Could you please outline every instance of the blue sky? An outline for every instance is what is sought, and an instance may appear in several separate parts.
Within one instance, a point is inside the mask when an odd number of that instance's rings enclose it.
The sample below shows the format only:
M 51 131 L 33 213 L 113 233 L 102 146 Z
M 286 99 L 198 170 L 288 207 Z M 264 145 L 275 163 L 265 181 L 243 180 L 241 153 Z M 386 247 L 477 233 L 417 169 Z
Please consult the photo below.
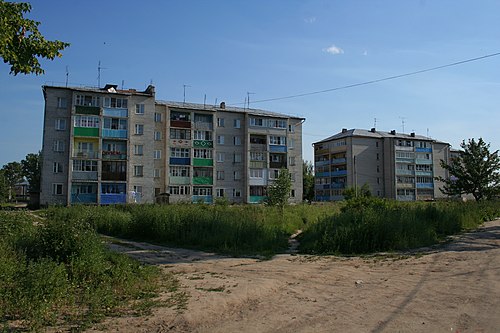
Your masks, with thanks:
M 152 81 L 156 87 L 157 99 L 183 101 L 183 84 L 187 84 L 186 101 L 202 103 L 206 94 L 208 104 L 223 101 L 229 104 L 243 103 L 248 92 L 252 92 L 250 106 L 305 117 L 303 132 L 303 159 L 313 160 L 312 144 L 338 132 L 343 128 L 372 128 L 376 122 L 377 130 L 403 132 L 412 132 L 448 142 L 457 148 L 463 139 L 482 137 L 495 150 L 500 149 L 500 131 L 496 128 L 500 123 L 500 56 L 390 81 L 297 98 L 261 103 L 255 101 L 329 89 L 411 72 L 500 52 L 500 1 L 412 0 L 335 1 L 319 0 L 239 0 L 101 1 L 33 0 L 29 17 L 41 22 L 40 30 L 46 37 L 71 43 L 60 59 L 41 62 L 47 74 L 41 76 L 9 75 L 9 66 L 0 62 L 0 166 L 10 161 L 23 159 L 27 153 L 36 152 L 41 148 L 44 103 L 41 86 L 45 84 L 63 85 L 69 68 L 69 85 L 97 85 L 97 66 L 101 60 L 101 84 L 114 83 L 127 88 L 143 89 Z

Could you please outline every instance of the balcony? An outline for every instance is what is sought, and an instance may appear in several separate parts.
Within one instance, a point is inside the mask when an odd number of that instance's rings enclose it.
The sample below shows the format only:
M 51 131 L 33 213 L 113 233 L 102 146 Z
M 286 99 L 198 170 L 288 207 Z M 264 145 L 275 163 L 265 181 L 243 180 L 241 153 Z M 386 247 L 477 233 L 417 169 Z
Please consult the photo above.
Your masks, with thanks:
M 431 177 L 433 176 L 433 172 L 431 171 L 416 171 L 416 175 L 419 176 L 426 176 Z
M 126 202 L 127 194 L 125 193 L 112 193 L 106 194 L 102 193 L 100 197 L 100 202 L 102 205 L 119 204 L 125 204 Z
M 117 172 L 107 171 L 103 171 L 102 173 L 102 177 L 101 177 L 103 181 L 126 181 L 126 172 Z
M 408 158 L 396 157 L 396 163 L 408 163 L 406 164 L 410 163 L 410 164 L 415 162 L 415 159 L 413 158 Z
M 209 130 L 209 131 L 213 130 L 213 123 L 203 122 L 199 121 L 194 123 L 194 129 L 199 130 Z
M 330 172 L 316 172 L 315 175 L 315 177 L 329 177 L 331 175 Z
M 324 160 L 320 161 L 315 161 L 315 166 L 317 167 L 321 166 L 330 165 L 330 161 L 328 160 Z
M 415 196 L 413 195 L 397 195 L 396 200 L 399 201 L 415 201 Z
M 213 141 L 205 140 L 194 140 L 193 143 L 193 147 L 196 148 L 213 148 Z
M 416 185 L 417 189 L 432 189 L 434 188 L 434 184 L 432 183 L 417 183 Z
M 280 161 L 278 162 L 270 162 L 269 165 L 270 168 L 277 169 L 286 168 L 287 166 L 287 165 L 286 161 Z
M 249 203 L 255 203 L 253 204 L 261 203 L 265 202 L 267 198 L 266 196 L 250 196 L 249 201 Z
M 125 160 L 127 159 L 127 155 L 126 152 L 116 151 L 102 151 L 102 159 L 109 160 Z
M 432 148 L 422 148 L 418 147 L 416 148 L 415 149 L 416 153 L 417 152 L 432 153 Z
M 103 114 L 104 116 L 115 117 L 128 117 L 128 109 L 124 108 L 125 109 L 117 108 L 103 108 Z
M 99 107 L 89 106 L 76 106 L 75 109 L 75 113 L 79 114 L 92 115 L 97 115 L 97 117 L 100 113 L 100 109 Z
M 190 165 L 191 163 L 191 161 L 189 157 L 184 158 L 182 157 L 170 157 L 169 162 L 170 165 Z
M 97 151 L 88 151 L 80 150 L 77 150 L 73 151 L 72 157 L 76 158 L 95 159 L 99 158 L 99 152 Z
M 95 193 L 91 193 L 83 194 L 81 193 L 77 194 L 73 194 L 72 192 L 71 197 L 71 203 L 74 204 L 92 204 L 92 203 L 96 204 L 97 202 L 97 194 Z
M 250 168 L 263 169 L 267 167 L 266 162 L 267 161 L 251 161 L 250 160 L 249 165 Z
M 336 170 L 338 171 L 333 171 L 331 172 L 331 176 L 342 176 L 347 175 L 347 170 Z
M 171 127 L 182 128 L 191 128 L 191 123 L 190 121 L 180 120 L 170 120 L 170 125 Z
M 109 129 L 103 128 L 102 133 L 103 138 L 117 138 L 126 139 L 128 135 L 128 131 L 124 129 Z
M 213 201 L 213 196 L 209 195 L 193 195 L 192 198 L 192 202 L 195 203 L 201 203 L 199 202 L 206 203 L 212 203 Z
M 287 151 L 287 146 L 273 145 L 269 145 L 269 152 L 276 153 L 286 153 Z
M 174 185 L 186 185 L 190 184 L 190 177 L 171 176 L 170 176 L 169 179 L 169 184 Z
M 261 152 L 262 151 L 266 151 L 267 146 L 268 145 L 264 144 L 251 143 L 250 146 L 250 150 L 253 151 Z
M 346 158 L 339 158 L 335 159 L 332 159 L 331 162 L 332 165 L 337 164 L 345 164 L 346 162 Z
M 396 170 L 396 175 L 404 175 L 413 176 L 415 175 L 415 171 L 413 170 L 397 169 Z
M 422 164 L 431 165 L 433 164 L 433 160 L 431 159 L 418 159 L 418 158 L 415 160 L 416 164 Z
M 194 158 L 193 158 L 193 166 L 213 166 L 213 159 Z
M 415 186 L 415 184 L 411 183 L 397 183 L 397 185 L 396 185 L 398 189 L 413 189 Z
M 331 186 L 332 189 L 344 189 L 345 187 L 345 183 L 332 183 Z
M 93 181 L 97 181 L 98 177 L 97 171 L 73 171 L 72 174 L 72 179 L 75 180 Z
M 193 177 L 193 184 L 196 185 L 212 185 L 213 183 L 213 177 Z
M 400 146 L 396 145 L 395 148 L 395 150 L 400 151 L 409 151 L 413 152 L 414 151 L 414 147 Z
M 99 135 L 99 128 L 79 127 L 74 127 L 74 133 L 73 131 L 74 136 L 87 137 L 98 137 Z

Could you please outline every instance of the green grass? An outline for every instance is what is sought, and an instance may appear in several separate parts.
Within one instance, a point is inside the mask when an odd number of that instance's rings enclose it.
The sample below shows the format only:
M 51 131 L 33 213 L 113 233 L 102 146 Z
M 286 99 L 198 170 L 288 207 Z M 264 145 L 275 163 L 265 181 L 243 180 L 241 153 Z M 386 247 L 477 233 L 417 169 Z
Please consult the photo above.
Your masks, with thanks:
M 164 278 L 158 268 L 143 265 L 125 256 L 108 251 L 99 236 L 88 222 L 80 216 L 71 217 L 61 210 L 59 214 L 52 215 L 48 212 L 47 217 L 42 223 L 35 215 L 22 212 L 0 212 L 0 312 L 1 324 L 7 331 L 12 323 L 20 323 L 23 329 L 39 331 L 48 326 L 66 326 L 75 331 L 81 330 L 109 315 L 114 315 L 131 311 L 127 304 L 132 301 L 143 312 L 154 304 L 154 299 Z

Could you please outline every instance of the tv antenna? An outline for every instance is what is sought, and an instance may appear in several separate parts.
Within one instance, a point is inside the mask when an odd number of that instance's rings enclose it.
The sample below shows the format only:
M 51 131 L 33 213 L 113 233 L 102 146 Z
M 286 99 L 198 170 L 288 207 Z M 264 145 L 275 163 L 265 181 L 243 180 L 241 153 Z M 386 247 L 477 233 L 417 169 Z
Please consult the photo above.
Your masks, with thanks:
M 247 92 L 247 108 L 250 109 L 250 96 L 252 93 L 252 95 L 256 93 L 251 92 Z
M 67 65 L 66 68 L 66 79 L 65 86 L 68 87 L 69 71 L 69 69 Z
M 405 121 L 406 117 L 398 117 L 401 119 L 402 125 L 402 133 L 405 133 Z
M 186 87 L 192 87 L 189 85 L 183 84 L 183 105 L 185 104 L 186 98 Z
M 377 118 L 374 118 L 374 127 L 376 130 L 377 124 Z
M 108 68 L 101 67 L 101 62 L 99 59 L 98 66 L 98 75 L 97 79 L 98 81 L 98 88 L 102 87 L 101 86 L 100 82 L 101 76 L 101 70 L 106 69 Z

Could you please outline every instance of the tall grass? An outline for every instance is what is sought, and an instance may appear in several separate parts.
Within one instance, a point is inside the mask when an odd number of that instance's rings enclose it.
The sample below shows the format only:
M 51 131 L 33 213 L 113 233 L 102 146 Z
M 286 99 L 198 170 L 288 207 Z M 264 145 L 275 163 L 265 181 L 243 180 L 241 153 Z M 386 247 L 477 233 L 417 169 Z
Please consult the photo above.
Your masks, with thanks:
M 307 228 L 301 238 L 301 252 L 322 254 L 329 253 L 355 254 L 408 249 L 431 245 L 437 243 L 446 236 L 477 227 L 484 221 L 500 216 L 500 204 L 496 202 L 465 203 L 455 202 L 423 203 L 401 203 L 378 199 L 364 199 L 349 202 L 338 214 L 323 219 Z
M 11 321 L 20 320 L 25 328 L 37 331 L 48 325 L 67 324 L 78 329 L 105 316 L 114 312 L 129 300 L 152 297 L 159 277 L 158 269 L 141 265 L 125 256 L 112 253 L 104 247 L 98 235 L 85 219 L 63 215 L 68 213 L 61 210 L 37 226 L 32 216 L 24 213 L 10 213 L 0 212 L 0 317 L 5 329 Z

